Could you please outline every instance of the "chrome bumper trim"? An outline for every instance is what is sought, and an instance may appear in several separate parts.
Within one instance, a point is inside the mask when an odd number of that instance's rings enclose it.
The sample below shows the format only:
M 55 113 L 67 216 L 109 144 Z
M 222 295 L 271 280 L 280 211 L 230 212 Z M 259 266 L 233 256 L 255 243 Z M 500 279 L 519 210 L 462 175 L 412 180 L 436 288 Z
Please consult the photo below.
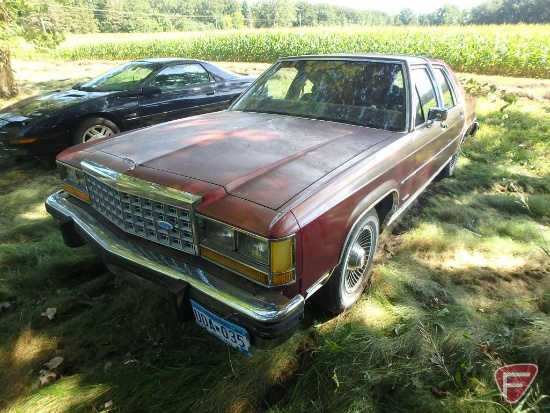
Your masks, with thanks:
M 273 291 L 267 290 L 261 292 L 261 298 L 239 288 L 203 270 L 170 257 L 133 244 L 116 236 L 104 225 L 86 211 L 68 201 L 61 190 L 49 196 L 46 201 L 46 207 L 53 216 L 62 222 L 72 220 L 76 231 L 94 248 L 101 250 L 114 257 L 121 262 L 127 262 L 131 268 L 139 267 L 146 271 L 153 273 L 159 273 L 176 282 L 182 280 L 190 285 L 190 298 L 205 299 L 210 303 L 218 302 L 231 309 L 230 313 L 241 314 L 259 323 L 277 323 L 303 312 L 305 298 L 301 295 L 297 295 L 293 298 L 289 299 Z M 224 317 L 230 314 L 219 314 Z

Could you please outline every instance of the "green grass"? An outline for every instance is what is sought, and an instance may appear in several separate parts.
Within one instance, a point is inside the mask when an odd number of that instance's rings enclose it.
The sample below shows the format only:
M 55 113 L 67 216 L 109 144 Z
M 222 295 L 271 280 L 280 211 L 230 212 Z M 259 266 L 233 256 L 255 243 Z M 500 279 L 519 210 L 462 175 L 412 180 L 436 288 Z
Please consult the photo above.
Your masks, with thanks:
M 544 90 L 519 87 L 520 80 L 491 77 L 490 82 L 519 96 L 509 107 L 503 93 L 496 92 L 478 99 L 478 116 L 483 128 L 465 143 L 454 178 L 433 183 L 408 212 L 382 236 L 370 290 L 350 311 L 330 319 L 308 304 L 302 329 L 288 342 L 271 351 L 255 350 L 250 358 L 230 349 L 192 323 L 178 324 L 166 300 L 124 283 L 108 272 L 88 248 L 68 249 L 64 245 L 53 221 L 44 210 L 43 199 L 58 186 L 53 160 L 39 157 L 22 161 L 0 157 L 0 411 L 5 412 L 277 412 L 521 412 L 550 410 L 550 372 L 550 257 L 547 253 L 550 240 L 550 144 L 548 140 L 550 101 L 549 84 L 537 82 Z M 541 370 L 523 405 L 508 406 L 500 397 L 493 378 L 494 369 L 504 364 L 535 362 Z M 53 357 L 65 358 L 53 371 L 58 379 L 41 387 L 38 374 Z M 52 321 L 42 315 L 49 307 L 58 310 Z

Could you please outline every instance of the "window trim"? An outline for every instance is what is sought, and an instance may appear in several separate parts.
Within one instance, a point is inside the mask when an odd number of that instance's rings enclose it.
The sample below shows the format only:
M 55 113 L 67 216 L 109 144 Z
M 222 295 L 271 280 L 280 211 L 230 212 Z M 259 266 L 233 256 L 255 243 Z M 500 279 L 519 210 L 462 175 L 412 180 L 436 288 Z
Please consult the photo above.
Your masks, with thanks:
M 414 77 L 414 72 L 418 70 L 422 70 L 426 72 L 431 83 L 434 93 L 436 101 L 436 107 L 442 107 L 442 93 L 432 71 L 434 70 L 433 65 L 431 68 L 425 64 L 423 65 L 417 65 L 411 66 L 410 71 L 410 76 L 414 91 L 421 105 L 422 105 L 422 101 L 417 87 L 417 83 Z M 427 114 L 424 114 L 424 109 L 422 106 L 422 112 L 424 116 L 424 120 L 423 123 L 416 125 L 416 108 L 413 112 L 413 130 L 415 130 L 426 125 L 428 122 L 427 118 Z
M 450 81 L 447 71 L 444 66 L 440 65 L 433 65 L 434 75 L 438 71 L 440 71 L 447 84 L 449 87 L 453 101 L 453 106 L 445 109 L 449 110 L 454 108 L 459 105 L 458 95 L 456 91 L 454 82 Z M 443 92 L 440 87 L 439 83 L 436 79 L 437 86 L 440 90 L 443 106 L 445 101 L 444 97 Z

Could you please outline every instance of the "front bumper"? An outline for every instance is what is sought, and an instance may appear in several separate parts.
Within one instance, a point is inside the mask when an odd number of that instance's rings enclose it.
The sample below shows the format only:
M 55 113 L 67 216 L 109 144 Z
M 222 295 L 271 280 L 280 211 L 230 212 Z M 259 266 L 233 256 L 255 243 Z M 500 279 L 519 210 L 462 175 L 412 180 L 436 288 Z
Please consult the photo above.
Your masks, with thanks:
M 25 156 L 32 156 L 48 154 L 55 154 L 70 146 L 68 135 L 68 132 L 57 133 L 53 133 L 42 136 L 35 142 L 27 144 L 14 145 L 10 143 L 11 140 L 21 137 L 17 134 L 11 133 L 0 130 L 0 155 Z
M 192 299 L 219 316 L 243 327 L 249 332 L 251 344 L 258 348 L 271 348 L 288 339 L 298 327 L 304 311 L 304 297 L 298 294 L 290 300 L 275 291 L 264 289 L 255 294 L 244 290 L 207 271 L 125 240 L 117 236 L 91 214 L 69 201 L 66 193 L 61 191 L 48 197 L 46 201 L 46 209 L 59 223 L 65 243 L 71 247 L 89 244 L 113 273 L 134 279 L 161 294 L 171 298 L 181 319 L 190 313 L 189 299 Z

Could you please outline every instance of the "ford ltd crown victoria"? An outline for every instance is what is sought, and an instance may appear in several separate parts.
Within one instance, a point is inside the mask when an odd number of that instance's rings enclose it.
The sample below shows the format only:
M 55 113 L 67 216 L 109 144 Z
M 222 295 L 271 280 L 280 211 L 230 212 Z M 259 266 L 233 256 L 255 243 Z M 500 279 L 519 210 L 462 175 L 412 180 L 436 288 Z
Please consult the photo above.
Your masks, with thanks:
M 269 348 L 291 337 L 303 317 L 305 301 L 312 297 L 327 310 L 335 314 L 348 308 L 359 298 L 367 284 L 380 233 L 404 211 L 434 178 L 452 176 L 462 142 L 479 128 L 474 115 L 475 102 L 467 96 L 450 67 L 443 61 L 414 56 L 341 54 L 281 58 L 253 83 L 228 110 L 169 122 L 70 148 L 56 158 L 63 189 L 47 198 L 46 208 L 59 222 L 64 241 L 70 248 L 90 244 L 113 273 L 135 279 L 170 298 L 181 320 L 194 318 L 198 324 L 226 343 L 250 354 L 252 347 Z

